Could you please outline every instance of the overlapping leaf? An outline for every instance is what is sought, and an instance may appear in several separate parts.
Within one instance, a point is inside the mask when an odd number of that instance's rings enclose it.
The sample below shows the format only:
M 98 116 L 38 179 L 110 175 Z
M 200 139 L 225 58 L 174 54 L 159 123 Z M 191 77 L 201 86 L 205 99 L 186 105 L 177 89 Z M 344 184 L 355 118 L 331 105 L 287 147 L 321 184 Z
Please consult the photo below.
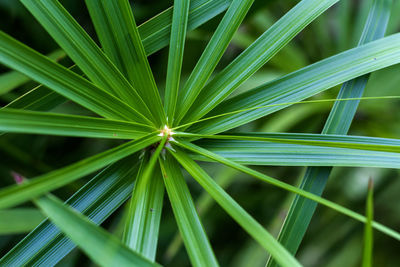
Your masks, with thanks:
M 303 29 L 317 17 L 339 0 L 325 0 L 321 1 L 307 0 L 302 0 L 264 33 L 248 48 L 242 53 L 222 71 L 206 85 L 197 99 L 196 103 L 188 113 L 188 115 L 182 120 L 185 122 L 193 121 L 201 117 L 207 113 L 228 96 L 234 90 L 260 68 L 274 55 Z
M 160 170 L 153 170 L 157 167 L 158 158 L 166 142 L 166 137 L 164 137 L 149 160 L 147 159 L 146 155 L 143 157 L 141 166 L 137 176 L 137 180 L 136 185 L 132 194 L 123 236 L 123 240 L 126 245 L 152 261 L 154 261 L 157 249 L 157 245 L 163 199 L 164 191 Z
M 36 197 L 52 190 L 56 189 L 84 176 L 102 168 L 108 165 L 132 154 L 160 140 L 160 138 L 154 135 L 150 135 L 127 143 L 85 159 L 68 166 L 37 177 L 24 184 L 11 186 L 0 190 L 0 207 L 3 208 L 14 206 Z
M 109 93 L 119 97 L 126 103 L 127 103 L 142 114 L 152 119 L 153 123 L 156 118 L 152 118 L 152 114 L 141 98 L 138 93 L 128 82 L 115 66 L 72 17 L 62 6 L 58 1 L 48 0 L 39 1 L 23 0 L 22 2 L 26 7 L 70 57 L 89 78 L 93 83 Z
M 279 236 L 279 240 L 294 254 L 299 246 L 314 212 L 316 207 L 316 204 L 298 196 L 296 196 L 290 208 L 286 219 Z M 373 2 L 358 45 L 361 45 L 383 37 L 385 32 L 390 15 L 391 0 L 377 0 Z M 337 101 L 334 105 L 325 124 L 323 131 L 324 134 L 347 134 L 358 106 L 358 101 L 343 102 Z M 307 168 L 300 187 L 316 194 L 321 195 L 327 182 L 331 169 L 329 168 Z M 342 87 L 337 98 L 340 99 L 350 97 L 358 97 L 362 96 L 369 76 L 365 75 L 346 82 Z M 267 266 L 276 266 L 275 262 L 270 260 Z M 296 231 L 296 235 L 292 234 Z
M 395 34 L 376 41 L 360 46 L 315 63 L 297 71 L 248 91 L 223 102 L 209 114 L 211 116 L 248 108 L 273 104 L 297 102 L 312 96 L 348 80 L 376 70 L 400 63 L 400 34 Z M 283 105 L 257 109 L 237 114 L 229 115 L 199 123 L 194 125 L 190 129 L 191 132 L 198 132 L 210 134 L 228 130 L 244 124 L 282 109 L 291 105 Z
M 218 27 L 209 42 L 192 72 L 187 81 L 182 89 L 181 97 L 179 99 L 179 113 L 177 113 L 177 122 L 181 121 L 184 116 L 196 99 L 202 90 L 208 79 L 212 73 L 223 54 L 234 34 L 250 8 L 254 0 L 234 0 L 225 14 Z
M 46 57 L 40 54 L 10 37 L 4 33 L 0 31 L 0 62 L 8 66 L 21 72 L 46 86 L 94 112 L 104 117 L 111 118 L 129 120 L 135 120 L 150 123 L 146 117 L 123 102 L 105 91 L 97 87 L 85 79 L 62 66 L 53 62 Z
M 97 175 L 66 201 L 66 203 L 92 220 L 95 224 L 100 224 L 109 216 L 128 198 L 132 191 L 134 174 L 138 169 L 137 156 L 133 155 L 110 166 Z M 69 239 L 53 224 L 49 220 L 45 220 L 2 258 L 0 260 L 1 265 L 21 266 L 22 265 L 55 265 L 71 251 L 76 245 Z
M 70 238 L 96 263 L 101 266 L 156 266 L 161 266 L 157 264 L 152 263 L 139 254 L 131 250 L 122 244 L 117 238 L 95 224 L 82 214 L 77 212 L 71 207 L 63 203 L 58 199 L 51 195 L 47 195 L 34 200 L 34 202 L 49 218 L 58 227 Z
M 205 265 L 210 266 L 218 266 L 217 260 L 211 247 L 196 210 L 189 190 L 183 176 L 178 163 L 171 155 L 167 154 L 164 160 L 160 160 L 164 181 L 167 191 L 174 213 L 177 224 L 192 264 L 195 266 L 201 266 Z
M 143 100 L 142 106 L 148 107 L 153 117 L 153 122 L 158 126 L 163 126 L 165 123 L 165 115 L 161 100 L 149 63 L 147 59 L 145 50 L 140 37 L 130 5 L 128 0 L 107 1 L 106 0 L 97 2 L 89 1 L 86 2 L 93 16 L 97 18 L 102 17 L 94 20 L 101 41 L 107 40 L 104 45 L 108 53 L 140 96 L 133 96 Z M 98 29 L 104 27 L 104 31 Z M 125 90 L 129 90 L 128 86 Z
M 285 249 L 252 217 L 236 202 L 202 169 L 184 153 L 178 150 L 177 151 L 169 150 L 177 160 L 215 200 L 227 213 L 267 251 L 283 266 L 301 266 L 299 262 Z

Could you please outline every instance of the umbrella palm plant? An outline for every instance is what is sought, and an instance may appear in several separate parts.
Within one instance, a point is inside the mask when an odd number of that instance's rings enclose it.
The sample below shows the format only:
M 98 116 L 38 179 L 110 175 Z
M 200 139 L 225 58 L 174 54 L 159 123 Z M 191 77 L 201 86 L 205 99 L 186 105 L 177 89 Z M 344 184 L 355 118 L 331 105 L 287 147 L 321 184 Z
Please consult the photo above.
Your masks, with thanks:
M 400 234 L 385 226 L 321 197 L 332 166 L 371 166 L 383 168 L 398 168 L 400 164 L 400 140 L 346 135 L 367 81 L 369 73 L 400 62 L 400 34 L 383 37 L 391 9 L 389 0 L 377 0 L 373 2 L 358 46 L 235 96 L 229 97 L 239 86 L 258 70 L 310 23 L 339 0 L 302 0 L 265 32 L 220 72 L 210 77 L 252 4 L 254 0 L 175 0 L 173 7 L 137 27 L 130 5 L 128 0 L 87 0 L 86 4 L 100 42 L 101 49 L 57 0 L 20 0 L 75 64 L 69 70 L 0 31 L 0 62 L 42 84 L 0 110 L 0 130 L 9 133 L 25 133 L 129 140 L 123 144 L 57 170 L 28 179 L 14 173 L 18 184 L 0 189 L 0 209 L 9 208 L 32 200 L 48 218 L 0 260 L 1 265 L 54 265 L 78 245 L 95 263 L 105 266 L 157 266 L 155 260 L 165 188 L 189 258 L 193 266 L 217 266 L 218 262 L 201 222 L 182 172 L 184 168 L 236 222 L 272 256 L 268 265 L 297 266 L 301 265 L 294 256 L 311 219 L 317 203 L 333 209 L 399 240 Z M 195 160 L 218 162 L 297 195 L 277 240 L 210 177 Z M 306 99 L 341 83 L 342 87 L 322 134 L 304 134 L 229 132 L 231 130 Z M 186 82 L 180 85 L 186 33 L 224 11 L 224 15 Z M 309 166 L 300 188 L 290 185 L 250 168 L 245 165 Z M 160 95 L 147 56 L 168 45 L 169 53 L 164 99 Z M 125 201 L 129 201 L 122 240 L 116 238 L 98 226 Z M 103 170 L 64 203 L 49 193 L 98 170 Z M 71 100 L 94 113 L 96 117 L 45 112 L 67 100 Z M 75 74 L 74 68 L 79 68 L 84 75 Z

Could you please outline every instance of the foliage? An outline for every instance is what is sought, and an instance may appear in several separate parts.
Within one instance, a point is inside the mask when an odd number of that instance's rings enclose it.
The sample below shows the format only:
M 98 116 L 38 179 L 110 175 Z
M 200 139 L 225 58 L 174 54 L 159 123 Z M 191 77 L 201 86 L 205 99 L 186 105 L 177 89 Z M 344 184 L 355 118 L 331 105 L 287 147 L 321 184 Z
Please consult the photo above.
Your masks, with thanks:
M 70 252 L 76 246 L 95 263 L 102 266 L 159 266 L 157 262 L 168 264 L 183 243 L 192 266 L 217 266 L 221 263 L 250 264 L 273 266 L 299 266 L 308 259 L 295 256 L 314 215 L 317 204 L 327 207 L 328 218 L 339 218 L 332 211 L 346 216 L 346 222 L 353 220 L 365 224 L 363 253 L 354 256 L 355 265 L 372 266 L 373 229 L 386 237 L 400 242 L 400 233 L 395 229 L 373 220 L 372 182 L 368 188 L 366 216 L 321 196 L 334 166 L 350 177 L 353 169 L 339 169 L 373 167 L 382 172 L 400 168 L 400 141 L 384 131 L 373 137 L 369 134 L 347 135 L 360 103 L 372 103 L 374 114 L 379 114 L 382 103 L 396 102 L 397 95 L 374 94 L 363 98 L 371 73 L 386 68 L 391 71 L 400 61 L 400 33 L 392 33 L 399 21 L 390 21 L 392 10 L 400 7 L 390 0 L 361 1 L 353 33 L 349 33 L 352 8 L 348 1 L 320 0 L 283 1 L 278 7 L 289 10 L 274 23 L 264 16 L 270 12 L 255 0 L 175 0 L 172 6 L 137 27 L 136 4 L 125 0 L 85 0 L 100 46 L 57 0 L 20 0 L 61 49 L 46 56 L 12 37 L 4 31 L 0 31 L 0 62 L 13 70 L 0 75 L 0 94 L 6 105 L 0 109 L 1 150 L 16 160 L 11 166 L 1 166 L 0 170 L 12 171 L 17 184 L 10 185 L 5 182 L 0 190 L 0 214 L 9 219 L 0 225 L 1 234 L 31 232 L 0 259 L 0 266 L 54 265 L 73 256 Z M 89 149 L 90 153 L 76 151 L 63 167 L 49 165 L 35 159 L 34 151 L 19 151 L 15 143 L 35 144 L 35 136 L 22 134 L 49 135 L 88 139 L 102 149 Z M 242 249 L 236 262 L 213 248 L 216 240 L 212 232 L 212 220 L 204 217 L 213 200 L 258 244 L 257 249 Z M 254 178 L 256 185 L 269 184 L 268 193 L 278 191 L 281 199 L 290 193 L 282 207 L 251 202 L 253 192 L 238 200 L 225 189 L 236 181 L 238 175 Z M 304 38 L 306 47 L 311 50 L 320 42 L 322 59 L 313 64 L 298 47 L 309 29 L 317 32 L 318 40 Z M 335 4 L 339 13 L 337 46 L 341 51 L 334 50 L 329 40 L 327 15 Z M 165 229 L 171 209 L 180 234 L 171 243 L 163 259 L 160 255 L 160 246 L 165 248 Z M 294 171 L 291 166 L 305 166 L 306 170 L 298 188 L 286 180 L 271 177 L 285 175 L 284 170 Z M 278 215 L 260 218 L 247 210 L 251 203 L 258 208 L 288 211 L 285 220 Z M 330 101 L 333 105 L 321 134 L 305 133 L 319 128 L 309 122 L 314 115 L 322 118 Z M 167 52 L 168 59 L 160 75 L 152 55 Z M 207 42 L 199 57 L 193 60 L 191 44 L 200 40 Z M 257 33 L 247 28 L 256 20 L 256 27 L 269 24 Z M 328 90 L 342 84 L 337 99 Z M 203 24 L 209 21 L 218 25 L 210 32 Z M 15 208 L 29 201 L 38 207 Z M 258 166 L 286 166 L 277 170 Z M 48 218 L 33 229 L 42 218 L 39 211 Z M 30 79 L 40 84 L 31 90 Z M 72 196 L 65 202 L 59 200 L 72 192 Z M 25 215 L 33 220 L 22 224 Z M 209 175 L 219 169 L 215 180 Z M 261 222 L 269 221 L 273 225 L 265 227 Z M 325 220 L 327 227 L 332 229 L 331 221 Z M 87 176 L 98 171 L 89 182 Z M 252 86 L 258 75 L 261 81 Z M 197 194 L 200 187 L 207 193 Z M 278 70 L 275 74 L 266 66 Z M 172 209 L 167 208 L 167 196 Z M 276 238 L 276 228 L 282 229 Z M 394 136 L 400 129 L 394 128 Z

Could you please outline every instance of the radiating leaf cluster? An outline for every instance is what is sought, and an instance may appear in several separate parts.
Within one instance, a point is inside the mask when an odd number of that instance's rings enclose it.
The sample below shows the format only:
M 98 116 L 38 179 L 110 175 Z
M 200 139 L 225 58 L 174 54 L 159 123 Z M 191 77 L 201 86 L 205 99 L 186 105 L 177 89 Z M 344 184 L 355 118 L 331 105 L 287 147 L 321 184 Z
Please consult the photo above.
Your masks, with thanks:
M 372 190 L 369 191 L 366 217 L 321 196 L 332 166 L 400 168 L 400 139 L 346 136 L 370 73 L 400 63 L 400 33 L 383 37 L 390 14 L 391 0 L 374 0 L 358 46 L 340 53 L 231 97 L 241 85 L 283 49 L 306 27 L 339 0 L 302 0 L 264 32 L 221 71 L 215 70 L 253 4 L 254 0 L 174 0 L 173 6 L 138 27 L 134 15 L 135 5 L 126 0 L 111 0 L 85 1 L 99 41 L 98 45 L 57 0 L 20 0 L 23 4 L 63 50 L 47 57 L 18 41 L 4 32 L 0 31 L 0 63 L 15 70 L 0 77 L 0 84 L 8 85 L 0 90 L 0 94 L 10 91 L 30 79 L 42 84 L 0 109 L 0 130 L 5 135 L 14 133 L 129 140 L 119 145 L 51 172 L 28 178 L 15 174 L 18 184 L 0 189 L 0 213 L 10 221 L 0 225 L 0 232 L 8 233 L 30 231 L 42 218 L 37 209 L 13 208 L 31 200 L 47 218 L 0 260 L 0 265 L 55 265 L 77 245 L 94 263 L 103 266 L 156 266 L 158 243 L 165 191 L 192 266 L 218 266 L 219 257 L 213 250 L 182 169 L 186 171 L 233 220 L 270 255 L 269 266 L 301 266 L 295 254 L 318 203 L 365 224 L 364 266 L 370 266 L 372 251 L 372 228 L 400 241 L 400 233 L 372 219 Z M 194 160 L 216 162 L 296 195 L 277 240 Z M 282 133 L 226 132 L 316 95 L 344 82 L 322 134 Z M 218 25 L 186 81 L 182 82 L 182 68 L 185 58 L 185 43 L 189 32 L 226 10 Z M 308 168 L 300 189 L 245 165 L 314 166 Z M 164 100 L 147 57 L 169 44 Z M 99 225 L 126 202 L 121 240 L 109 233 Z M 64 203 L 49 192 L 63 187 L 104 168 Z M 90 111 L 91 117 L 48 112 L 66 101 L 71 101 Z M 52 60 L 65 54 L 75 63 L 68 68 Z M 37 219 L 29 223 L 13 224 L 25 214 Z

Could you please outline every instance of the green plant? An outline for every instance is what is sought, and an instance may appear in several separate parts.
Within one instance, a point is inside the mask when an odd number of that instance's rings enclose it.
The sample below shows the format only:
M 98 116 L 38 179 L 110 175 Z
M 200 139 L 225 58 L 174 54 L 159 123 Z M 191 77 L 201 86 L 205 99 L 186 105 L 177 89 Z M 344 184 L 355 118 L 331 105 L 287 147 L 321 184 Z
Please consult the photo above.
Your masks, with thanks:
M 230 98 L 233 92 L 309 24 L 339 0 L 302 0 L 220 72 L 211 78 L 213 72 L 254 0 L 197 0 L 193 1 L 175 0 L 174 7 L 137 27 L 128 0 L 87 0 L 86 4 L 101 44 L 102 50 L 56 0 L 20 0 L 50 34 L 86 77 L 81 76 L 31 49 L 4 33 L 0 32 L 0 62 L 42 84 L 0 110 L 0 130 L 9 133 L 27 133 L 132 140 L 123 144 L 60 169 L 29 179 L 14 175 L 19 184 L 0 189 L 0 208 L 5 209 L 32 200 L 49 219 L 34 230 L 0 261 L 2 265 L 53 265 L 64 257 L 76 244 L 97 264 L 105 266 L 146 265 L 154 267 L 165 188 L 187 252 L 193 266 L 214 266 L 218 263 L 199 218 L 181 169 L 185 169 L 234 220 L 272 256 L 268 265 L 301 266 L 294 256 L 318 202 L 399 240 L 400 236 L 396 231 L 321 197 L 331 166 L 371 166 L 385 168 L 400 168 L 400 140 L 346 135 L 362 95 L 369 73 L 400 62 L 400 33 L 383 38 L 391 8 L 389 0 L 374 0 L 358 47 L 343 52 Z M 193 159 L 221 163 L 270 184 L 296 194 L 278 241 L 210 177 Z M 297 103 L 345 81 L 322 134 L 253 133 L 241 132 L 220 134 Z M 186 32 L 200 25 L 226 9 L 227 10 L 187 81 L 180 86 Z M 309 166 L 300 189 L 244 165 L 294 165 Z M 169 53 L 164 101 L 160 95 L 146 56 L 169 44 Z M 116 238 L 98 226 L 130 197 L 122 240 Z M 48 193 L 103 168 L 106 168 L 64 203 Z M 101 117 L 58 114 L 43 111 L 63 103 L 67 98 Z M 278 152 L 270 149 L 276 144 L 280 145 Z M 369 230 L 366 239 L 372 241 Z

